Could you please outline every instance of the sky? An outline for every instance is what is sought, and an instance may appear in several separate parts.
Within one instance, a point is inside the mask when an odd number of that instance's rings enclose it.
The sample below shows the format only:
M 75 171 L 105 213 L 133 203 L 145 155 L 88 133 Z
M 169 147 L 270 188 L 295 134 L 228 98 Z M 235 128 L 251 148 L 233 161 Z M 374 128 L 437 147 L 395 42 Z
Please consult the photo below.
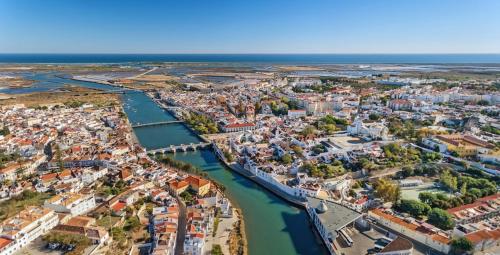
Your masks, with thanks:
M 120 0 L 0 0 L 0 53 L 500 53 L 500 1 L 495 0 L 261 0 Z

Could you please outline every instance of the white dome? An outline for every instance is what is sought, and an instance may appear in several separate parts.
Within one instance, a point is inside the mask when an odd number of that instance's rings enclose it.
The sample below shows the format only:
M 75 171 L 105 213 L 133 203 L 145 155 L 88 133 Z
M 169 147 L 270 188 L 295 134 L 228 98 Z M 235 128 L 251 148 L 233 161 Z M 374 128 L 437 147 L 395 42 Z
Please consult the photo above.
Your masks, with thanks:
M 316 209 L 318 213 L 323 213 L 327 211 L 328 209 L 328 208 L 325 202 L 322 200 Z

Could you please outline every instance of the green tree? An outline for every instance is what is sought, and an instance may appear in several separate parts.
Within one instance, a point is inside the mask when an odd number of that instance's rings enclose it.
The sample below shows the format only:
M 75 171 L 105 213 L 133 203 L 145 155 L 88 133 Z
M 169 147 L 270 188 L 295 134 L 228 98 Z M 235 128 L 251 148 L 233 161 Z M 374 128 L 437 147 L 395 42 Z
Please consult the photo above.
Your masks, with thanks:
M 434 162 L 442 159 L 442 157 L 440 153 L 434 152 L 426 152 L 421 155 L 424 162 Z
M 421 201 L 427 204 L 432 204 L 433 201 L 437 199 L 435 194 L 434 194 L 430 192 L 420 192 L 418 196 L 420 201 Z
M 468 253 L 472 252 L 474 247 L 472 242 L 465 237 L 460 237 L 452 239 L 451 244 L 451 253 L 454 254 L 461 254 Z
M 485 100 L 481 100 L 477 102 L 478 105 L 485 106 L 489 105 L 489 101 Z
M 6 136 L 10 134 L 10 131 L 8 127 L 7 126 L 3 126 L 2 130 L 1 128 L 0 131 L 0 135 Z
M 434 208 L 429 212 L 428 217 L 428 223 L 429 223 L 435 226 L 444 230 L 448 230 L 453 228 L 455 224 L 453 220 L 453 218 L 451 214 L 450 214 L 446 211 L 442 209 L 436 208 Z
M 405 166 L 402 169 L 402 173 L 403 177 L 409 177 L 415 175 L 415 172 L 413 167 Z
M 234 156 L 229 151 L 225 150 L 224 149 L 223 155 L 224 153 L 224 156 L 228 162 L 233 162 L 234 160 Z
M 286 153 L 288 154 L 284 154 L 281 158 L 281 162 L 286 165 L 287 165 L 291 163 L 292 163 L 293 160 L 290 154 Z
M 124 230 L 127 231 L 134 231 L 140 228 L 141 224 L 138 217 L 136 216 L 131 216 L 133 217 L 128 218 L 124 227 Z
M 262 108 L 262 106 L 260 102 L 256 102 L 254 106 L 255 108 L 255 112 L 256 114 L 261 112 Z
M 127 237 L 126 233 L 123 228 L 119 227 L 114 227 L 111 230 L 111 232 L 112 236 L 114 241 L 115 239 L 118 243 L 122 244 L 126 242 L 127 241 Z
M 465 195 L 467 192 L 467 183 L 463 183 L 460 189 L 460 193 L 463 195 Z
M 319 124 L 319 129 L 323 131 L 328 134 L 332 134 L 337 131 L 338 131 L 338 129 L 335 124 L 321 124 L 320 126 Z
M 312 164 L 308 162 L 302 165 L 301 170 L 308 173 L 309 175 L 313 177 L 321 178 L 325 175 L 324 174 L 323 172 L 319 170 L 317 166 Z
M 223 255 L 222 249 L 220 245 L 218 244 L 213 244 L 211 252 L 211 255 Z
M 419 217 L 427 215 L 430 210 L 431 210 L 430 206 L 424 203 L 417 200 L 406 200 L 404 199 L 400 201 L 400 202 L 396 207 L 396 209 L 400 210 L 402 212 L 408 213 L 414 217 Z
M 440 181 L 445 187 L 451 191 L 456 191 L 457 189 L 457 178 L 450 173 L 452 172 L 448 170 L 444 170 L 440 177 Z
M 470 188 L 467 193 L 471 195 L 475 196 L 476 199 L 479 198 L 483 197 L 482 196 L 482 191 L 480 189 L 476 188 Z
M 391 202 L 396 203 L 399 199 L 401 195 L 401 191 L 399 186 L 396 184 L 386 179 L 379 179 L 376 184 L 375 191 L 375 196 L 376 196 L 382 199 L 386 202 Z
M 371 113 L 370 115 L 369 113 L 369 119 L 375 121 L 379 120 L 380 119 L 380 115 L 375 113 Z
M 320 122 L 327 124 L 332 124 L 344 126 L 348 125 L 348 124 L 347 120 L 343 119 L 341 119 L 334 117 L 331 115 L 326 115 L 326 116 L 320 119 Z
M 317 131 L 315 127 L 311 125 L 310 125 L 306 127 L 301 131 L 303 132 L 301 132 L 303 136 L 306 136 L 315 135 Z
M 294 152 L 296 154 L 299 156 L 302 156 L 303 152 L 303 150 L 300 146 L 296 145 L 292 145 L 291 148 Z

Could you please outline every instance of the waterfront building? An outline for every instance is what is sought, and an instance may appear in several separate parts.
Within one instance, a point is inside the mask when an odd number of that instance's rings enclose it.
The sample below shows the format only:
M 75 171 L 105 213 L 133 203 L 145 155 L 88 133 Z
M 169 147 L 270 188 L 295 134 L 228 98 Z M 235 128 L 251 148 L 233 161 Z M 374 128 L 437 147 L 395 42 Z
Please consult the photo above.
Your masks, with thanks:
M 170 190 L 170 191 L 177 195 L 179 195 L 185 191 L 189 188 L 189 183 L 183 180 L 177 181 L 178 180 L 173 180 L 168 183 L 168 186 Z
M 179 181 L 175 180 L 170 181 L 169 184 L 169 189 L 174 193 L 178 195 L 187 190 L 188 189 L 195 191 L 198 195 L 203 196 L 209 192 L 210 190 L 210 181 L 207 180 L 200 177 L 190 175 L 186 178 Z
M 307 212 L 317 231 L 320 235 L 330 254 L 339 254 L 336 242 L 336 239 L 341 235 L 347 235 L 343 229 L 349 225 L 353 225 L 354 222 L 363 215 L 342 205 L 329 201 L 308 197 L 306 207 Z M 343 234 L 339 234 L 342 230 Z
M 210 182 L 207 180 L 200 177 L 193 176 L 189 176 L 184 180 L 188 182 L 191 189 L 195 191 L 198 195 L 203 196 L 209 192 L 210 190 Z

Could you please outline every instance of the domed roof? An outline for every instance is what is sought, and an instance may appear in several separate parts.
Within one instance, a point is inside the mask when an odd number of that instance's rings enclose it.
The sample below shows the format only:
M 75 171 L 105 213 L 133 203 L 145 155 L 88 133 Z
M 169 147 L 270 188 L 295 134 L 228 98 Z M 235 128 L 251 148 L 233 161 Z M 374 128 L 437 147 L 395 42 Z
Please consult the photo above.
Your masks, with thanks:
M 323 213 L 327 211 L 328 209 L 328 208 L 325 202 L 322 200 L 316 209 L 317 212 L 319 213 Z

